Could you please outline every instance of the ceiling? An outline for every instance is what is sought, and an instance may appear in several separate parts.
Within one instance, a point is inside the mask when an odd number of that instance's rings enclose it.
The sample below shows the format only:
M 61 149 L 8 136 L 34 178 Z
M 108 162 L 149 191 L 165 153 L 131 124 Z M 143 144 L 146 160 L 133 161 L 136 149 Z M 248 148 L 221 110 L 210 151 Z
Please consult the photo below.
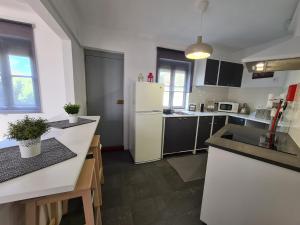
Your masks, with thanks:
M 175 41 L 188 44 L 196 41 L 196 36 L 201 33 L 200 24 L 201 15 L 195 4 L 195 0 L 83 0 L 75 0 L 78 11 L 85 24 L 90 24 L 101 28 L 126 30 L 137 35 L 147 37 L 158 39 Z M 210 0 L 210 4 L 204 16 L 203 35 L 206 42 L 217 45 L 238 50 L 260 44 L 287 35 L 287 27 L 296 7 L 298 0 Z

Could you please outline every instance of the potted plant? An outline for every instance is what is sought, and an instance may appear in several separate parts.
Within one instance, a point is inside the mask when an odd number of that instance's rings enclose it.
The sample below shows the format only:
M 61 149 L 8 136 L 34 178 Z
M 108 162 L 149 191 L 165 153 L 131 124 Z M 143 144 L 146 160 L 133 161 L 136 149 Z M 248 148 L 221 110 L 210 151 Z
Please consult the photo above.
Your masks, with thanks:
M 33 157 L 40 154 L 41 152 L 41 136 L 50 129 L 47 123 L 47 122 L 48 121 L 41 118 L 34 119 L 36 118 L 30 118 L 26 115 L 25 118 L 21 120 L 19 120 L 14 123 L 9 123 L 8 133 L 8 137 L 11 139 L 16 139 L 18 142 L 20 150 L 21 156 L 23 158 L 28 158 Z
M 69 123 L 77 123 L 78 121 L 78 115 L 80 107 L 81 106 L 77 104 L 73 104 L 69 103 L 64 105 L 64 109 L 69 116 Z

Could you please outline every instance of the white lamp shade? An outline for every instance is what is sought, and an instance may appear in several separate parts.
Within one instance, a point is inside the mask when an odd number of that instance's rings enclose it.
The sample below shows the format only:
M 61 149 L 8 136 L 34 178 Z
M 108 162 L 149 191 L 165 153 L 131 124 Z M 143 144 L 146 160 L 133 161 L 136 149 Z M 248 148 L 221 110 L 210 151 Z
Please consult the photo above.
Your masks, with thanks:
M 212 52 L 213 52 L 213 48 L 209 45 L 202 42 L 202 36 L 199 36 L 197 42 L 197 43 L 191 45 L 186 49 L 185 54 L 186 58 L 195 60 L 196 59 L 205 59 L 211 56 Z

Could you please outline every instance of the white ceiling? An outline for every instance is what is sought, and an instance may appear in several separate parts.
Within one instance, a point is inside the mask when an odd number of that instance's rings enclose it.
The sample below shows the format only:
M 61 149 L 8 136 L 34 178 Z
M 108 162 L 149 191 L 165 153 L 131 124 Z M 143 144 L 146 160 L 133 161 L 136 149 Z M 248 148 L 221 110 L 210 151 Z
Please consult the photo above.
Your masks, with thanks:
M 75 0 L 77 9 L 84 22 L 101 28 L 126 30 L 135 34 L 158 39 L 169 40 L 185 43 L 187 44 L 195 41 L 198 34 L 201 33 L 200 26 L 200 13 L 195 6 L 195 0 Z M 214 44 L 226 47 L 233 48 L 237 50 L 257 45 L 287 35 L 287 26 L 295 10 L 298 0 L 211 0 L 208 9 L 204 16 L 204 28 L 203 33 L 205 41 Z

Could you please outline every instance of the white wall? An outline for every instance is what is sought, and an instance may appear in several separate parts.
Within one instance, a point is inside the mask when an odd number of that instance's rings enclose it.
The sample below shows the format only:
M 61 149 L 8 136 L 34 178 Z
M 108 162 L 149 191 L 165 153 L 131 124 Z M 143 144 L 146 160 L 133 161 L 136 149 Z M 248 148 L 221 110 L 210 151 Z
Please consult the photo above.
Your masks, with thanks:
M 223 87 L 216 87 L 198 86 L 194 86 L 193 89 L 192 93 L 189 94 L 189 103 L 192 104 L 196 104 L 198 108 L 199 106 L 199 104 L 202 103 L 206 103 L 209 101 L 219 102 L 220 101 L 224 101 L 228 100 L 229 88 Z
M 71 40 L 71 49 L 72 59 L 69 58 L 69 49 L 67 52 L 65 59 L 71 68 L 66 75 L 69 89 L 72 90 L 73 95 L 69 102 L 75 102 L 81 105 L 80 114 L 85 116 L 86 112 L 86 91 L 85 72 L 84 57 L 84 53 L 83 49 L 81 45 L 81 36 L 80 38 L 82 23 L 81 25 L 80 15 L 78 15 L 77 10 L 74 6 L 75 4 L 70 0 L 61 1 L 55 0 L 26 0 L 43 19 L 49 23 L 49 19 L 50 20 L 54 18 L 56 23 L 58 23 L 63 32 L 67 34 L 67 39 Z M 46 11 L 45 13 L 43 7 L 44 5 L 53 18 L 49 18 Z
M 129 126 L 133 124 L 133 120 L 132 113 L 133 108 L 132 105 L 133 85 L 136 80 L 139 73 L 143 73 L 144 75 L 150 72 L 155 72 L 156 60 L 156 45 L 152 41 L 139 39 L 135 38 L 129 34 L 108 30 L 101 30 L 97 27 L 85 26 L 85 29 L 83 33 L 83 44 L 85 47 L 92 48 L 114 52 L 124 53 L 124 143 L 125 149 L 129 149 L 129 139 L 130 134 L 130 130 Z
M 73 88 L 68 87 L 69 80 L 72 75 L 65 65 L 70 58 L 71 54 L 71 49 L 66 47 L 70 45 L 70 41 L 61 39 L 29 6 L 14 0 L 0 0 L 0 18 L 30 23 L 34 24 L 34 35 L 36 55 L 38 73 L 42 108 L 42 113 L 36 114 L 30 114 L 30 116 L 39 116 L 47 118 L 55 116 L 64 113 L 62 106 L 73 98 L 74 94 Z M 5 204 L 0 206 L 0 225 L 23 225 L 24 218 L 23 211 L 18 205 L 12 204 Z M 24 117 L 24 114 L 0 114 L 0 140 L 6 132 L 8 123 Z M 42 213 L 41 219 L 44 218 Z
M 42 112 L 41 114 L 32 114 L 32 116 L 40 116 L 48 118 L 63 113 L 62 107 L 67 100 L 67 96 L 65 84 L 62 41 L 47 25 L 40 17 L 33 12 L 31 8 L 26 5 L 13 0 L 0 0 L 0 17 L 13 20 L 35 24 L 34 32 L 35 46 L 37 62 L 37 66 L 39 77 L 40 92 L 41 96 Z M 8 122 L 24 117 L 24 114 L 0 114 L 0 139 L 6 133 Z
M 269 93 L 273 93 L 276 96 L 286 92 L 286 83 L 289 76 L 289 71 L 279 71 L 274 73 L 274 78 L 252 79 L 252 73 L 249 73 L 246 67 L 244 69 L 242 83 L 240 88 L 230 88 L 228 94 L 228 100 L 236 101 L 240 103 L 248 103 L 251 111 L 255 111 L 256 108 L 261 106 L 264 107 L 267 101 L 267 97 Z M 257 52 L 275 45 L 289 38 L 289 37 L 279 39 L 275 40 L 255 46 L 236 52 L 232 53 L 232 57 L 237 59 L 241 62 L 243 58 L 244 58 Z
M 240 103 L 247 103 L 251 110 L 252 113 L 258 107 L 265 107 L 267 102 L 267 98 L 269 93 L 273 93 L 275 96 L 279 96 L 283 91 L 283 89 L 281 88 L 263 88 L 260 87 L 256 88 L 230 88 L 229 92 L 228 93 L 228 100 L 233 101 Z
M 82 40 L 85 47 L 108 51 L 124 53 L 124 97 L 125 101 L 124 110 L 124 144 L 126 149 L 131 148 L 130 143 L 133 140 L 131 135 L 133 123 L 132 98 L 133 97 L 132 86 L 137 79 L 139 73 L 146 75 L 150 72 L 156 73 L 156 47 L 162 47 L 174 49 L 183 50 L 187 47 L 186 44 L 175 42 L 168 40 L 158 40 L 147 37 L 143 37 L 139 35 L 119 30 L 114 30 L 100 29 L 97 27 L 85 25 L 82 31 Z M 229 59 L 228 49 L 214 48 L 214 57 L 220 57 Z M 196 91 L 196 97 L 200 93 Z M 215 89 L 209 93 L 212 93 L 217 90 Z

